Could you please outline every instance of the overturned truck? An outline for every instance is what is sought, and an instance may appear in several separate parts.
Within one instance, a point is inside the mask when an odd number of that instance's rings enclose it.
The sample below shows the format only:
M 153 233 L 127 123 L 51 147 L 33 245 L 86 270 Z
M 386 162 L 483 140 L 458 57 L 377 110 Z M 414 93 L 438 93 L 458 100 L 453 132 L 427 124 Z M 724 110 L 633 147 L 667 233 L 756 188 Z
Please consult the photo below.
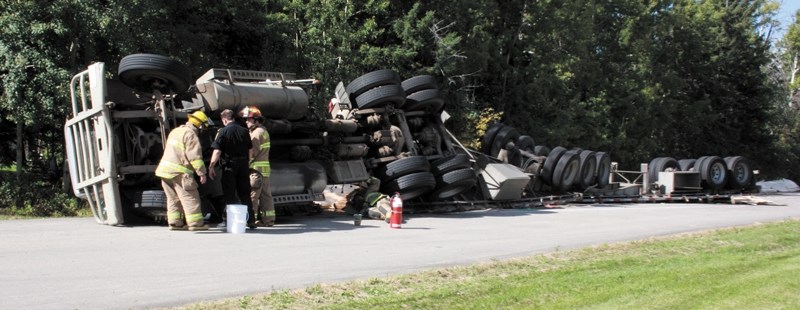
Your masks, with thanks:
M 387 193 L 400 192 L 410 211 L 464 210 L 489 206 L 532 206 L 577 201 L 586 193 L 602 196 L 629 195 L 668 195 L 672 192 L 648 190 L 649 183 L 658 184 L 658 180 L 645 177 L 654 173 L 678 171 L 680 166 L 660 158 L 655 169 L 642 169 L 646 181 L 614 180 L 615 172 L 609 154 L 579 149 L 549 148 L 535 144 L 532 137 L 518 133 L 513 127 L 495 124 L 486 131 L 480 151 L 466 148 L 444 127 L 445 103 L 434 76 L 421 75 L 403 79 L 394 70 L 379 70 L 365 74 L 347 83 L 339 82 L 325 112 L 319 111 L 310 103 L 309 92 L 317 87 L 318 80 L 298 78 L 290 73 L 212 68 L 191 83 L 191 70 L 164 55 L 134 54 L 120 60 L 116 79 L 108 77 L 104 63 L 96 63 L 74 76 L 70 83 L 72 112 L 64 126 L 70 182 L 75 195 L 87 200 L 97 221 L 109 225 L 121 225 L 143 219 L 165 221 L 165 197 L 154 171 L 162 154 L 168 131 L 185 122 L 188 114 L 200 109 L 217 121 L 223 109 L 238 111 L 247 106 L 256 106 L 263 112 L 271 139 L 271 189 L 278 215 L 319 211 L 318 202 L 324 200 L 323 193 L 330 185 L 354 184 L 373 176 L 381 179 L 381 191 Z M 696 193 L 719 192 L 732 170 L 744 175 L 732 190 L 739 191 L 752 187 L 752 169 L 747 161 L 737 157 L 738 166 L 728 167 L 717 158 L 693 162 L 683 179 L 697 180 Z M 219 179 L 206 182 L 200 189 L 204 213 L 213 212 L 222 201 L 222 187 Z M 216 128 L 200 133 L 204 149 L 208 150 Z M 210 152 L 205 153 L 206 164 L 210 159 Z

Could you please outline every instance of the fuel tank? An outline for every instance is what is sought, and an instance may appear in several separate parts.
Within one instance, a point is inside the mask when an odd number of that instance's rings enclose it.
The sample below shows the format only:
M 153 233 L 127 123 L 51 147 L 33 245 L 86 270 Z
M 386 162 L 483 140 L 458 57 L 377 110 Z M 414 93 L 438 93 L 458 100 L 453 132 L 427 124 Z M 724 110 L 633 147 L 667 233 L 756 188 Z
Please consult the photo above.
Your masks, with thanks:
M 285 86 L 278 83 L 232 83 L 213 80 L 196 84 L 197 98 L 201 100 L 208 111 L 217 113 L 227 108 L 237 112 L 247 106 L 255 106 L 260 109 L 265 118 L 277 119 L 300 120 L 306 113 L 309 106 L 309 99 L 305 90 L 297 86 Z
M 327 177 L 325 169 L 320 163 L 312 161 L 302 162 L 303 163 L 279 162 L 271 162 L 270 190 L 274 196 L 302 194 L 307 193 L 310 188 L 314 193 L 322 193 L 327 185 Z

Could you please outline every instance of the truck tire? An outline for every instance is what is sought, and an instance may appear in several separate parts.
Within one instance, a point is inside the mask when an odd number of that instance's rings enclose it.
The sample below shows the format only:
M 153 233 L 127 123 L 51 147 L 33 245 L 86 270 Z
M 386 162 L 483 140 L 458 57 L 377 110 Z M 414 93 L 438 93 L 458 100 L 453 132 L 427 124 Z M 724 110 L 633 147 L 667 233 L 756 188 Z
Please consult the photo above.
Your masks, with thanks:
M 364 74 L 355 79 L 348 84 L 345 89 L 349 93 L 352 100 L 365 92 L 376 87 L 387 85 L 400 85 L 401 81 L 400 75 L 390 69 L 383 69 Z
M 544 182 L 549 185 L 553 185 L 553 173 L 560 158 L 567 150 L 560 146 L 558 146 L 551 150 L 545 161 L 542 171 L 541 175 Z
M 433 193 L 429 195 L 430 199 L 434 201 L 447 199 L 457 195 L 475 186 L 477 179 L 474 170 L 471 168 L 464 168 L 448 172 L 440 176 L 436 177 L 437 186 Z
M 403 199 L 413 199 L 422 196 L 427 193 L 436 188 L 436 178 L 429 172 L 418 172 L 409 174 L 399 177 L 386 183 L 381 189 L 381 193 L 391 194 L 396 192 L 400 193 Z
M 538 145 L 534 147 L 534 154 L 538 156 L 548 156 L 551 151 L 551 149 L 546 146 L 540 145 Z
M 610 157 L 607 153 L 603 152 L 597 152 L 595 156 L 596 156 L 597 160 L 597 183 L 598 187 L 602 188 L 608 186 L 610 182 L 611 165 L 611 161 Z
M 423 90 L 432 89 L 438 89 L 437 81 L 433 76 L 429 75 L 418 75 L 405 80 L 401 82 L 401 84 L 407 95 Z
M 681 171 L 692 171 L 692 169 L 696 161 L 696 159 L 682 159 L 677 161 Z
M 486 154 L 478 153 L 476 154 L 475 155 L 475 165 L 476 165 L 478 169 L 482 170 L 486 168 L 492 162 Z
M 390 103 L 399 108 L 403 106 L 405 102 L 405 94 L 400 85 L 384 85 L 369 90 L 356 97 L 354 101 L 357 107 L 361 109 L 380 107 Z
M 658 173 L 666 171 L 679 171 L 680 167 L 678 161 L 671 157 L 659 157 L 652 160 L 651 161 L 648 166 L 648 179 L 651 184 L 658 181 Z
M 751 185 L 753 177 L 753 169 L 749 160 L 742 156 L 734 156 L 730 157 L 725 157 L 724 160 L 725 161 L 729 171 L 729 179 L 728 186 L 732 189 L 742 189 Z
M 499 152 L 508 142 L 512 142 L 517 140 L 520 136 L 518 132 L 515 128 L 510 126 L 506 126 L 500 130 L 492 143 L 491 153 L 489 155 L 493 157 L 498 157 Z
M 501 123 L 494 123 L 489 126 L 484 134 L 483 138 L 482 138 L 480 151 L 485 154 L 490 155 L 491 150 L 493 141 L 500 129 L 507 127 Z
M 376 168 L 374 171 L 375 176 L 379 178 L 384 183 L 389 182 L 401 176 L 419 172 L 430 172 L 430 165 L 425 156 L 411 156 L 391 162 L 384 166 Z
M 525 135 L 520 135 L 516 141 L 516 145 L 519 150 L 523 150 L 528 152 L 532 154 L 536 154 L 534 148 L 535 144 L 534 140 L 531 136 Z
M 580 177 L 577 183 L 581 189 L 586 189 L 597 183 L 596 182 L 597 161 L 596 152 L 586 150 L 581 152 L 579 156 L 580 160 Z
M 155 90 L 165 93 L 173 93 L 177 94 L 185 92 L 188 88 L 191 80 L 191 71 L 184 65 L 172 59 L 165 56 L 153 54 L 133 54 L 124 57 L 120 62 L 118 69 L 119 80 L 129 87 L 142 92 L 151 93 Z
M 728 169 L 724 160 L 717 156 L 707 156 L 696 163 L 695 168 L 699 168 L 701 184 L 705 189 L 718 190 L 722 188 L 726 185 L 728 176 Z
M 691 171 L 694 171 L 699 172 L 701 163 L 710 156 L 702 156 L 697 159 L 692 167 Z
M 571 150 L 565 152 L 559 159 L 557 164 L 553 172 L 552 179 L 553 187 L 559 191 L 563 192 L 569 190 L 578 178 L 580 170 L 580 158 L 577 150 Z
M 408 111 L 419 111 L 438 112 L 444 107 L 444 100 L 440 95 L 440 91 L 437 89 L 427 89 L 412 93 L 406 97 L 406 103 L 403 107 L 403 110 Z
M 464 154 L 458 154 L 449 156 L 438 159 L 430 163 L 431 169 L 430 171 L 437 177 L 449 172 L 460 169 L 467 168 L 471 168 L 471 163 L 468 156 Z

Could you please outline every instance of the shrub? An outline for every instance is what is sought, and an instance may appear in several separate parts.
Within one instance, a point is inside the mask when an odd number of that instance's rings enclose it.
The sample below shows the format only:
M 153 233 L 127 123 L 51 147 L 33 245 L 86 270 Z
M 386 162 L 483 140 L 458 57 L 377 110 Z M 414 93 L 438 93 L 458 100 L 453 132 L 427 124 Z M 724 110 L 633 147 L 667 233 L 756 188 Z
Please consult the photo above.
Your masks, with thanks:
M 44 217 L 85 216 L 91 212 L 85 202 L 69 194 L 63 192 L 59 182 L 50 181 L 40 175 L 33 173 L 23 173 L 21 180 L 18 183 L 15 178 L 4 178 L 0 183 L 0 213 L 7 215 L 21 216 Z M 21 208 L 16 205 L 19 200 L 21 203 Z

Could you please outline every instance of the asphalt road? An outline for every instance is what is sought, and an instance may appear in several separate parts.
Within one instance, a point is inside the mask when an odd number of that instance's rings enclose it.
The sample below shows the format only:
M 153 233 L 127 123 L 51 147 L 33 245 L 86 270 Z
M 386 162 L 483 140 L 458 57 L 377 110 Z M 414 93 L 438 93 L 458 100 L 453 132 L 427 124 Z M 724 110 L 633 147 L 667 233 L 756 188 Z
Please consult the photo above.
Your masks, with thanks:
M 96 224 L 92 218 L 76 218 L 0 221 L 0 309 L 131 309 L 163 307 L 324 283 L 383 276 L 439 267 L 468 264 L 621 241 L 800 217 L 800 194 L 786 194 L 778 196 L 760 196 L 783 206 L 708 204 L 657 204 L 575 205 L 552 209 L 515 209 L 476 211 L 451 214 L 409 216 L 402 229 L 389 229 L 383 221 L 366 220 L 357 228 L 349 217 L 327 214 L 310 217 L 292 217 L 280 221 L 276 227 L 240 234 L 228 234 L 217 231 L 201 232 L 171 231 L 159 226 L 112 227 Z

